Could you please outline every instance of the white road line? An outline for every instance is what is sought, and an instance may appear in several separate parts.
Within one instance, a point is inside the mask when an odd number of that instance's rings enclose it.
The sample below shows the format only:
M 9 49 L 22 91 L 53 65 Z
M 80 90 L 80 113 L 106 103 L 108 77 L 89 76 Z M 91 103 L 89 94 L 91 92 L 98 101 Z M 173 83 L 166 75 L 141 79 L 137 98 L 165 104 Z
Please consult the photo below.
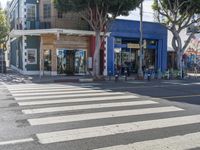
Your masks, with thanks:
M 138 142 L 126 145 L 122 145 L 114 146 L 103 148 L 95 149 L 98 150 L 186 150 L 198 148 L 200 147 L 200 132 L 198 132 L 196 133 L 187 134 L 185 135 L 175 136 L 167 138 L 153 140 Z
M 71 106 L 55 107 L 42 108 L 36 109 L 29 109 L 23 110 L 21 111 L 25 114 L 35 114 L 40 113 L 57 112 L 63 111 L 78 110 L 90 109 L 99 108 L 108 108 L 112 107 L 113 109 L 113 107 L 128 106 L 142 105 L 153 104 L 157 104 L 157 102 L 151 101 L 134 101 L 132 102 L 126 102 L 110 103 L 93 104 L 85 105 L 79 105 Z
M 83 93 L 93 93 L 97 92 L 95 93 L 107 92 L 111 92 L 111 90 L 84 90 L 82 91 L 58 91 L 54 92 L 56 91 L 46 92 L 40 92 L 28 93 L 24 93 L 16 94 L 12 93 L 12 95 L 16 97 L 31 96 L 38 96 L 49 95 L 53 95 L 62 94 L 60 95 L 65 94 L 73 94 L 78 93 L 76 94 Z
M 80 88 L 80 87 L 76 87 L 72 86 L 68 87 L 70 86 L 46 86 L 42 87 L 25 87 L 21 88 L 15 87 L 17 88 L 12 88 L 8 87 L 9 90 L 12 91 L 28 91 L 42 89 L 73 89 Z M 83 88 L 94 88 L 92 87 L 81 87 Z
M 30 93 L 43 92 L 47 92 L 62 91 L 77 91 L 92 90 L 98 90 L 101 88 L 75 88 L 69 89 L 67 88 L 57 89 L 53 88 L 55 89 L 38 89 L 30 90 L 26 91 L 28 90 L 18 91 L 9 91 L 13 94 Z
M 92 138 L 96 137 L 112 135 L 123 133 L 124 133 L 147 130 L 160 128 L 171 127 L 179 126 L 184 125 L 198 123 L 200 123 L 200 115 L 192 115 L 194 116 L 175 117 L 173 118 L 161 119 L 144 121 L 127 123 L 111 125 L 94 127 L 77 129 L 52 132 L 37 134 L 36 135 L 39 140 L 40 143 L 44 144 L 60 142 L 68 141 L 77 140 L 88 138 Z
M 118 92 L 110 92 L 108 93 L 94 93 L 78 94 L 72 94 L 58 95 L 42 96 L 26 97 L 15 97 L 15 100 L 20 101 L 24 101 L 24 100 L 28 101 L 29 100 L 47 99 L 51 98 L 49 99 L 56 98 L 54 99 L 59 98 L 72 98 L 86 96 L 84 97 L 90 96 L 88 97 L 93 96 L 103 96 L 107 95 L 105 96 L 112 95 L 123 95 L 126 93 Z
M 28 139 L 24 139 L 16 140 L 6 141 L 0 142 L 0 146 L 6 145 L 17 144 L 22 143 L 31 142 L 35 140 L 31 138 L 26 138 Z
M 110 101 L 115 100 L 130 99 L 134 99 L 138 97 L 131 95 L 118 95 L 120 96 L 116 96 L 102 97 L 96 97 L 80 98 L 74 98 L 76 99 L 72 98 L 68 99 L 56 100 L 49 100 L 35 101 L 19 102 L 17 103 L 21 106 L 26 106 L 37 105 L 52 104 L 66 103 L 79 102 L 87 102 L 102 101 Z
M 63 116 L 49 117 L 32 119 L 28 119 L 28 122 L 32 125 L 41 125 L 50 124 L 63 123 L 77 121 L 89 120 L 96 119 L 102 119 L 118 117 L 132 116 L 136 115 L 149 114 L 161 113 L 168 112 L 182 111 L 184 110 L 176 107 L 170 106 L 172 107 L 160 107 L 154 108 L 136 109 L 132 110 L 114 111 L 105 112 L 95 113 L 84 114 L 74 115 Z

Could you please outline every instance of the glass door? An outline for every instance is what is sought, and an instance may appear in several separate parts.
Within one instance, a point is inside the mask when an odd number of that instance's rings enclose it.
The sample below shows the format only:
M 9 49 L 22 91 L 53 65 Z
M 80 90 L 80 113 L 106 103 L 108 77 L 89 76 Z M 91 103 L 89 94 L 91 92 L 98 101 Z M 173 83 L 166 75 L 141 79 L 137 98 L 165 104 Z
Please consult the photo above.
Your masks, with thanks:
M 58 51 L 57 49 L 57 73 L 60 74 L 65 74 L 66 66 L 66 55 L 65 51 L 67 50 L 63 50 L 59 49 Z
M 69 75 L 74 74 L 74 65 L 75 55 L 75 51 L 73 50 L 62 49 L 58 49 L 57 52 L 57 73 L 60 74 L 65 74 Z
M 77 74 L 85 74 L 86 72 L 86 51 L 84 50 L 75 50 L 75 64 L 74 62 L 75 72 Z
M 44 50 L 44 71 L 51 71 L 51 50 Z
M 74 65 L 75 55 L 75 51 L 73 50 L 68 50 L 64 53 L 66 53 L 66 70 L 65 71 L 67 75 L 71 75 L 74 74 Z

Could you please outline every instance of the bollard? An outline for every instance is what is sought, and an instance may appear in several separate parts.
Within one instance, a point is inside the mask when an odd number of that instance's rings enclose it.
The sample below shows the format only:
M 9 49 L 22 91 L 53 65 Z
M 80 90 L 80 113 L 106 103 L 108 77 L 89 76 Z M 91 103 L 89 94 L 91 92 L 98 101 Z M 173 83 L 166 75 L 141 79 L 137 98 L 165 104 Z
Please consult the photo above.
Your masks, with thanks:
M 109 71 L 109 81 L 111 81 L 111 73 L 113 72 Z
M 115 76 L 115 82 L 119 81 L 118 80 L 118 76 L 119 77 L 117 73 Z
M 148 71 L 147 78 L 149 82 L 151 78 L 151 74 L 149 69 Z
M 125 75 L 125 81 L 127 81 L 127 75 L 128 77 L 127 70 L 124 71 Z
M 117 82 L 119 78 L 119 72 L 117 71 L 115 75 L 115 82 Z

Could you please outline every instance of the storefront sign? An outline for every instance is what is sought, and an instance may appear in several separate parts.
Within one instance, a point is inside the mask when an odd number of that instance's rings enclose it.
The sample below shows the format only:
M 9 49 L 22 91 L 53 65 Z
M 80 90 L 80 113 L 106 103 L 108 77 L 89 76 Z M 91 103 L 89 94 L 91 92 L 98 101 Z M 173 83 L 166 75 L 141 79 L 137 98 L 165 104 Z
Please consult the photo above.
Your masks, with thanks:
M 140 48 L 140 45 L 138 44 L 128 43 L 127 46 L 127 48 L 131 48 L 138 49 Z

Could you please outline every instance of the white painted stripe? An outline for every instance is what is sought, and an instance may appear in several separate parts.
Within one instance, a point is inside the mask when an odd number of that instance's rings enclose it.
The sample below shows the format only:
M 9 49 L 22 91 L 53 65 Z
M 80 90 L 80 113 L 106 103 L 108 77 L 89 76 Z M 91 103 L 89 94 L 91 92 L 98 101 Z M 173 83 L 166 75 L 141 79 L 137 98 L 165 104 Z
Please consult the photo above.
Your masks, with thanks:
M 138 97 L 131 95 L 118 95 L 120 96 L 116 96 L 102 97 L 96 97 L 80 98 L 74 98 L 76 99 L 72 98 L 68 99 L 56 100 L 50 100 L 34 101 L 19 102 L 17 103 L 21 106 L 23 106 L 38 105 L 51 104 L 68 103 L 77 102 L 87 102 L 102 101 L 109 101 L 116 100 L 129 99 L 133 99 Z
M 61 91 L 53 92 L 55 91 L 47 92 L 41 92 L 43 93 L 39 92 L 31 93 L 27 93 L 13 94 L 12 92 L 12 95 L 16 97 L 27 96 L 37 96 L 50 95 L 65 94 L 73 94 L 78 93 L 76 94 L 83 93 L 96 93 L 107 92 L 111 92 L 111 90 L 85 90 L 81 91 Z
M 160 139 L 144 141 L 126 145 L 121 145 L 109 147 L 96 149 L 97 150 L 186 150 L 198 148 L 200 147 L 200 132 L 196 132 L 198 133 L 193 133 L 184 135 L 176 136 Z
M 56 112 L 62 111 L 79 110 L 86 109 L 103 108 L 108 108 L 112 107 L 129 106 L 140 105 L 153 104 L 157 104 L 157 102 L 151 101 L 135 101 L 133 102 L 126 102 L 110 103 L 103 103 L 97 104 L 81 105 L 70 106 L 56 107 L 41 108 L 37 109 L 30 109 L 22 110 L 23 113 L 28 114 L 35 114 L 39 113 Z
M 159 128 L 172 127 L 190 124 L 199 123 L 200 123 L 200 115 L 192 115 L 194 116 L 175 117 L 173 118 L 161 119 L 144 121 L 127 123 L 118 124 L 103 126 L 94 127 L 77 129 L 67 130 L 52 132 L 37 134 L 36 135 L 39 140 L 40 143 L 44 144 L 60 142 L 90 138 L 112 135 L 123 133 L 124 133 L 147 130 Z
M 81 88 L 79 87 L 75 87 L 71 86 L 73 87 L 65 86 L 45 86 L 43 87 L 30 87 L 16 88 L 18 87 L 14 88 L 7 88 L 11 91 L 24 91 L 22 90 L 27 91 L 42 89 L 72 89 Z M 82 87 L 85 88 L 93 88 L 91 87 Z
M 15 144 L 23 143 L 30 142 L 34 141 L 34 139 L 30 138 L 28 138 L 26 139 L 14 140 L 10 141 L 6 141 L 0 142 L 0 146 L 6 145 Z
M 28 122 L 32 125 L 41 125 L 50 124 L 63 123 L 77 121 L 89 120 L 96 119 L 120 117 L 130 116 L 146 114 L 151 114 L 167 112 L 183 111 L 184 110 L 176 107 L 171 106 L 173 107 L 161 107 L 153 108 L 137 109 L 131 110 L 113 111 L 105 112 L 93 113 L 85 114 L 73 115 L 63 116 L 49 117 L 33 119 L 28 119 Z
M 122 95 L 126 93 L 118 92 L 110 92 L 108 93 L 91 93 L 87 94 L 89 93 L 83 94 L 72 94 L 58 95 L 42 96 L 26 97 L 15 97 L 15 100 L 19 101 L 30 100 L 36 100 L 40 99 L 40 100 L 44 99 L 48 99 L 51 98 L 49 99 L 56 98 L 54 99 L 59 98 L 72 98 L 86 96 L 86 97 L 89 96 L 103 96 L 107 95 L 105 96 L 112 95 Z
M 30 93 L 43 92 L 47 92 L 62 91 L 76 91 L 91 90 L 97 90 L 101 88 L 70 88 L 72 89 L 66 88 L 61 88 L 55 89 L 57 88 L 53 88 L 51 89 L 38 89 L 30 90 L 26 91 L 28 90 L 20 91 L 11 91 L 12 94 L 17 94 L 26 93 Z

